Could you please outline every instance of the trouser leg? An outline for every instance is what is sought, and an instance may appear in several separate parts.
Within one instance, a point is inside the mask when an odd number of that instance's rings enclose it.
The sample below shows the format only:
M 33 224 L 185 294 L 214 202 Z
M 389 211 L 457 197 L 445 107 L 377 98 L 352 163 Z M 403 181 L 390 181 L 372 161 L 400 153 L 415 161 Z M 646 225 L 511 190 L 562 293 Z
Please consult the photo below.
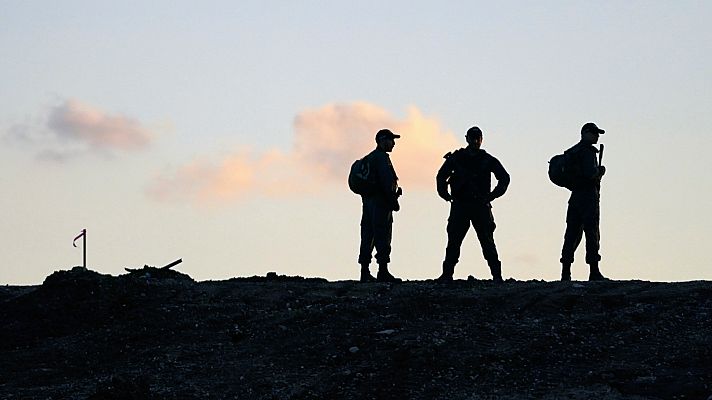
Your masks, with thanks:
M 373 242 L 376 249 L 376 254 L 375 258 L 379 265 L 388 264 L 390 261 L 392 234 L 392 230 L 393 220 L 392 211 L 384 207 L 375 207 L 373 222 Z
M 596 264 L 602 259 L 599 253 L 600 245 L 600 231 L 599 227 L 600 215 L 600 210 L 598 204 L 591 204 L 584 217 L 583 225 L 583 229 L 585 233 L 586 245 L 586 263 L 590 265 L 596 263 Z
M 451 208 L 447 226 L 448 243 L 447 243 L 445 259 L 443 262 L 443 272 L 453 273 L 455 265 L 458 263 L 460 254 L 461 246 L 469 228 L 470 223 L 470 219 L 462 206 L 454 202 L 451 204 Z
M 475 215 L 472 222 L 482 249 L 482 253 L 490 268 L 494 280 L 501 280 L 501 264 L 494 239 L 494 233 L 496 226 L 490 207 L 478 207 L 475 211 Z
M 589 280 L 606 280 L 599 270 L 599 262 L 601 258 L 599 253 L 600 245 L 600 232 L 599 228 L 600 216 L 600 209 L 598 201 L 587 204 L 589 205 L 584 216 L 584 229 L 586 240 L 586 261 L 590 268 Z
M 362 267 L 370 264 L 374 247 L 374 236 L 373 213 L 373 206 L 365 202 L 364 203 L 362 209 L 362 215 L 360 227 L 360 246 L 358 262 Z
M 566 220 L 566 228 L 560 262 L 565 265 L 571 265 L 574 260 L 574 254 L 583 236 L 583 223 L 578 208 L 573 204 L 569 203 Z

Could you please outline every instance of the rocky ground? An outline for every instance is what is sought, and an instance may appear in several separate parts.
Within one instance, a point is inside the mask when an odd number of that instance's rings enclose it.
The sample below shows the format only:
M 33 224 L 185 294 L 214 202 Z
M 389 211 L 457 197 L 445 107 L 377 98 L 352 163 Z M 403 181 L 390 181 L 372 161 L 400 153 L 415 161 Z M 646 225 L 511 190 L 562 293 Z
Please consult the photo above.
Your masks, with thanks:
M 497 286 L 488 281 L 460 281 L 446 285 L 420 281 L 397 284 L 342 282 L 273 276 L 195 283 L 190 277 L 170 270 L 146 268 L 116 277 L 76 268 L 51 274 L 41 286 L 24 287 L 0 286 L 0 399 L 507 399 L 707 399 L 712 393 L 712 282 L 658 283 L 638 281 L 593 283 L 525 282 L 510 281 Z

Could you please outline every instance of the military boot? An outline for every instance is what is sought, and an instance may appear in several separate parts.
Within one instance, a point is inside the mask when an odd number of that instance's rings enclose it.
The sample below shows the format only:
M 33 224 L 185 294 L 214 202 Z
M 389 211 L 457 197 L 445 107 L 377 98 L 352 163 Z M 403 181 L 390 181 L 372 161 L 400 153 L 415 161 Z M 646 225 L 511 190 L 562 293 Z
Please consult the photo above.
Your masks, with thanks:
M 360 282 L 375 282 L 376 278 L 371 275 L 368 264 L 361 264 Z
M 563 263 L 562 264 L 561 282 L 562 281 L 571 281 L 571 264 Z
M 402 282 L 402 279 L 394 277 L 394 276 L 390 274 L 387 267 L 387 263 L 381 263 L 383 264 L 379 264 L 379 270 L 377 276 L 377 281 L 380 282 L 394 283 L 398 282 Z
M 441 275 L 441 276 L 436 279 L 437 282 L 442 282 L 444 283 L 453 281 L 454 269 L 454 265 L 450 265 L 443 263 L 443 271 Z
M 497 261 L 495 262 L 490 262 L 488 263 L 490 268 L 494 283 L 502 283 L 503 281 L 501 273 L 501 262 Z
M 602 275 L 599 269 L 598 264 L 599 263 L 595 262 L 590 264 L 589 263 L 590 267 L 589 281 L 605 281 L 609 279 Z

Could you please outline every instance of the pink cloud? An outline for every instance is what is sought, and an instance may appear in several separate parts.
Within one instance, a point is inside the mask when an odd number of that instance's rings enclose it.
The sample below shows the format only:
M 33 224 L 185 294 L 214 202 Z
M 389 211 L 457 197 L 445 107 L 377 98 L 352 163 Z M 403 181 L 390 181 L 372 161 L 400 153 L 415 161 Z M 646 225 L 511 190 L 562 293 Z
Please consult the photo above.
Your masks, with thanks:
M 233 197 L 238 197 L 254 183 L 254 169 L 253 164 L 246 154 L 238 153 L 224 159 L 220 164 L 216 165 L 205 159 L 199 159 L 181 167 L 173 173 L 166 175 L 158 175 L 147 190 L 150 196 L 163 201 L 177 201 L 188 200 L 207 201 L 212 199 L 221 200 L 227 200 Z
M 178 202 L 188 201 L 204 205 L 216 205 L 242 199 L 251 195 L 258 195 L 270 197 L 278 197 L 314 191 L 317 185 L 314 177 L 307 174 L 301 166 L 295 164 L 292 157 L 276 150 L 257 155 L 243 149 L 224 157 L 216 162 L 206 158 L 199 158 L 173 171 L 157 175 L 146 188 L 147 195 L 156 200 Z
M 402 185 L 411 188 L 431 188 L 434 184 L 434 176 L 442 161 L 442 155 L 460 145 L 453 134 L 443 129 L 437 119 L 424 116 L 416 107 L 412 106 L 407 110 L 406 117 L 401 119 L 394 117 L 380 107 L 366 103 L 328 105 L 318 109 L 304 111 L 295 120 L 295 155 L 303 165 L 309 166 L 323 173 L 327 178 L 335 180 L 344 180 L 344 175 L 351 163 L 375 148 L 374 136 L 379 129 L 387 128 L 401 135 L 391 156 Z
M 374 136 L 379 129 L 388 128 L 401 135 L 391 156 L 402 186 L 409 190 L 432 190 L 434 186 L 434 177 L 445 153 L 460 146 L 453 134 L 444 130 L 437 119 L 424 116 L 415 106 L 408 109 L 405 118 L 397 118 L 378 106 L 363 102 L 343 104 L 332 104 L 302 112 L 294 119 L 294 144 L 291 152 L 285 153 L 273 150 L 260 155 L 241 150 L 216 162 L 198 159 L 174 171 L 157 176 L 148 186 L 147 193 L 157 200 L 187 200 L 201 204 L 226 202 L 254 195 L 274 197 L 313 193 L 333 184 L 341 185 L 344 189 L 349 167 L 354 160 L 363 156 L 375 148 Z
M 111 155 L 117 152 L 128 152 L 144 149 L 151 143 L 155 136 L 153 132 L 137 120 L 124 115 L 113 115 L 91 105 L 71 99 L 49 109 L 46 114 L 39 117 L 28 118 L 25 122 L 12 125 L 1 138 L 8 144 L 36 151 L 36 158 L 41 161 L 56 163 L 61 163 L 91 154 Z
M 74 100 L 67 100 L 62 104 L 52 109 L 49 117 L 48 126 L 58 137 L 76 142 L 86 143 L 92 149 L 109 149 L 127 151 L 142 149 L 150 143 L 152 136 L 148 129 L 144 128 L 138 121 L 122 115 L 110 115 L 90 105 Z

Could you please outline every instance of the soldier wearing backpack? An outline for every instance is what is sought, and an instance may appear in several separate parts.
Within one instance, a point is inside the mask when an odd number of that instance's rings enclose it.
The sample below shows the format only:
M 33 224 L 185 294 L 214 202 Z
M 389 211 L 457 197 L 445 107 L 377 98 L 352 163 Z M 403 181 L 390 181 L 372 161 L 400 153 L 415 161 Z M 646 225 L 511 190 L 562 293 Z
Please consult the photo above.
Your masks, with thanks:
M 393 218 L 392 213 L 401 209 L 397 199 L 403 192 L 397 185 L 398 179 L 388 154 L 395 147 L 395 139 L 401 137 L 386 129 L 378 131 L 375 138 L 377 147 L 360 162 L 366 164 L 365 169 L 368 180 L 372 188 L 368 190 L 359 190 L 362 200 L 361 236 L 359 256 L 358 261 L 361 266 L 360 282 L 367 282 L 377 281 L 382 282 L 400 282 L 401 279 L 394 277 L 388 270 L 388 264 L 390 260 Z M 370 273 L 369 267 L 374 246 L 376 250 L 376 260 L 379 266 L 377 277 L 373 277 Z
M 583 125 L 581 129 L 581 139 L 579 143 L 567 150 L 569 169 L 573 171 L 570 184 L 566 186 L 571 190 L 566 217 L 566 228 L 560 261 L 562 265 L 561 281 L 571 281 L 571 265 L 574 260 L 574 254 L 584 234 L 586 239 L 586 262 L 590 267 L 589 281 L 607 280 L 599 271 L 599 262 L 601 258 L 599 254 L 600 242 L 599 222 L 600 218 L 600 187 L 601 179 L 607 170 L 600 163 L 600 157 L 597 161 L 599 150 L 593 146 L 599 139 L 599 135 L 606 132 L 590 122 Z
M 454 268 L 459 259 L 461 244 L 469 229 L 471 223 L 481 244 L 483 255 L 489 265 L 494 282 L 502 282 L 501 263 L 498 256 L 493 234 L 496 227 L 491 210 L 491 202 L 505 193 L 510 182 L 510 177 L 500 162 L 481 148 L 482 140 L 482 131 L 477 127 L 472 127 L 465 133 L 468 146 L 445 155 L 445 161 L 437 174 L 437 190 L 440 197 L 451 203 L 450 213 L 447 226 L 448 240 L 442 274 L 437 280 L 443 282 L 453 281 Z M 491 177 L 493 173 L 498 184 L 491 191 Z

